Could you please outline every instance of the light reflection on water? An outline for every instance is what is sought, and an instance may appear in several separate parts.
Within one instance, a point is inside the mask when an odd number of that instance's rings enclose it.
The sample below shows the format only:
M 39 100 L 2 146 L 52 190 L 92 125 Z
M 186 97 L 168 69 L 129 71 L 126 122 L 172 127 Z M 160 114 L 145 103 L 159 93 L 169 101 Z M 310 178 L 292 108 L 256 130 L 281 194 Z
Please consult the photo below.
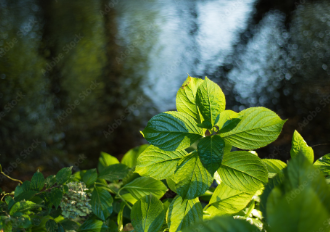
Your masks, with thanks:
M 147 73 L 147 77 L 145 92 L 153 98 L 160 111 L 170 110 L 175 108 L 175 97 L 177 90 L 186 78 L 188 74 L 194 76 L 203 76 L 206 67 L 210 70 L 221 64 L 226 56 L 231 52 L 232 46 L 236 40 L 237 33 L 245 27 L 254 0 L 248 0 L 244 1 L 240 0 L 230 1 L 226 0 L 190 1 L 168 1 L 156 0 L 154 1 L 141 1 L 140 3 L 129 1 L 125 2 L 125 7 L 121 6 L 117 8 L 122 9 L 122 13 L 119 18 L 119 25 L 121 37 L 125 37 L 129 34 L 134 34 L 134 36 L 141 36 L 141 32 L 148 37 L 144 46 L 151 49 L 147 55 L 149 68 Z M 125 41 L 129 45 L 130 41 Z

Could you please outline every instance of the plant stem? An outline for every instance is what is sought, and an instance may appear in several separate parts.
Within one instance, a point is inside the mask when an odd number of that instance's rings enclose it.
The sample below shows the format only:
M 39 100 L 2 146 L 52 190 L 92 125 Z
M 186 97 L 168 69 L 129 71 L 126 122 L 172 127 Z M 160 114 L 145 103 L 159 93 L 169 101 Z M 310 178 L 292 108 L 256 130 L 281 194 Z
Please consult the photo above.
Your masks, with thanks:
M 12 178 L 11 177 L 7 175 L 1 170 L 1 174 L 2 174 L 6 177 L 14 181 L 16 181 L 22 184 L 24 183 L 20 180 Z
M 120 199 L 126 204 L 129 209 L 133 209 L 132 208 L 124 198 L 119 194 L 120 190 L 119 190 L 117 194 Z

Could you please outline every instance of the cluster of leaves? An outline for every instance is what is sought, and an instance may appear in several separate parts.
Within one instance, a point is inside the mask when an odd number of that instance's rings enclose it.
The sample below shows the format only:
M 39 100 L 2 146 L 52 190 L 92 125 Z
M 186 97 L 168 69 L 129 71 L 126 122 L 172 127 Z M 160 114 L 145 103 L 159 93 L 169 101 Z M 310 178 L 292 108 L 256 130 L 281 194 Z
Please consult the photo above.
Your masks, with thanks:
M 330 173 L 330 154 L 321 158 L 314 163 L 313 149 L 307 145 L 299 133 L 295 132 L 292 140 L 291 159 L 288 165 L 280 160 L 270 159 L 260 159 L 254 150 L 267 145 L 277 139 L 284 123 L 274 112 L 262 107 L 249 108 L 238 113 L 225 109 L 225 98 L 219 86 L 208 79 L 203 80 L 189 77 L 177 93 L 177 112 L 167 112 L 154 116 L 142 133 L 150 145 L 143 145 L 127 152 L 121 162 L 109 154 L 101 153 L 97 169 L 84 170 L 71 175 L 71 168 L 63 168 L 57 175 L 46 178 L 38 171 L 30 181 L 26 181 L 12 193 L 3 193 L 0 216 L 0 228 L 6 231 L 107 231 L 114 232 L 125 231 L 148 232 L 167 231 L 171 232 L 184 231 L 218 232 L 263 231 L 271 232 L 314 231 L 329 231 L 330 205 L 330 190 L 326 178 Z

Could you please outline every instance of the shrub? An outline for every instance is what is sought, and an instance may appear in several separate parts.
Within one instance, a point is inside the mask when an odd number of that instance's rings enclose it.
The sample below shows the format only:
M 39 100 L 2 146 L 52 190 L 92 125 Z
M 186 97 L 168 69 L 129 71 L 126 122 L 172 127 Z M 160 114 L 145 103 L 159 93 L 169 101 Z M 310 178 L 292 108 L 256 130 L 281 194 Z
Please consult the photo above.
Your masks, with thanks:
M 56 175 L 45 178 L 39 171 L 35 173 L 31 180 L 18 185 L 13 193 L 2 192 L 0 226 L 5 231 L 134 231 L 138 232 L 177 231 L 201 231 L 205 232 L 220 231 L 269 231 L 273 232 L 312 231 L 329 231 L 330 205 L 330 191 L 326 179 L 330 172 L 330 153 L 314 162 L 313 148 L 309 147 L 297 131 L 294 134 L 290 153 L 292 158 L 288 165 L 280 160 L 270 159 L 260 159 L 254 150 L 267 145 L 277 139 L 285 122 L 276 114 L 270 110 L 262 107 L 253 107 L 237 113 L 230 110 L 225 110 L 225 97 L 219 86 L 210 80 L 188 77 L 178 92 L 176 102 L 178 111 L 165 112 L 153 117 L 141 133 L 151 145 L 143 145 L 127 152 L 120 163 L 116 158 L 102 151 L 97 169 L 79 171 L 72 175 L 71 168 L 63 168 Z

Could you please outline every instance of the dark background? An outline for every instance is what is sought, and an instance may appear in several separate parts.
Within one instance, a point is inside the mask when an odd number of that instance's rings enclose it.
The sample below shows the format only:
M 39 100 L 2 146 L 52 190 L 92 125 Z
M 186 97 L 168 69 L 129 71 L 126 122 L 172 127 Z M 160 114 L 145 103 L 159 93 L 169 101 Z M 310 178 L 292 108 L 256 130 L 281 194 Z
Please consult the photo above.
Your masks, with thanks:
M 76 170 L 96 167 L 100 150 L 120 158 L 127 150 L 146 142 L 139 133 L 153 115 L 166 110 L 175 110 L 175 93 L 188 75 L 204 78 L 205 74 L 221 86 L 226 96 L 228 109 L 239 111 L 251 106 L 265 106 L 275 111 L 284 119 L 289 119 L 278 140 L 269 146 L 257 151 L 260 157 L 277 158 L 284 161 L 288 160 L 291 140 L 294 130 L 298 130 L 309 144 L 313 147 L 317 158 L 330 152 L 330 58 L 330 1 L 257 0 L 241 1 L 215 0 L 123 0 L 87 0 L 83 1 L 73 0 L 0 0 L 0 162 L 6 173 L 15 178 L 28 179 L 38 169 L 47 175 L 55 173 L 62 167 L 73 165 Z M 0 187 L 11 189 L 11 183 L 1 178 Z

